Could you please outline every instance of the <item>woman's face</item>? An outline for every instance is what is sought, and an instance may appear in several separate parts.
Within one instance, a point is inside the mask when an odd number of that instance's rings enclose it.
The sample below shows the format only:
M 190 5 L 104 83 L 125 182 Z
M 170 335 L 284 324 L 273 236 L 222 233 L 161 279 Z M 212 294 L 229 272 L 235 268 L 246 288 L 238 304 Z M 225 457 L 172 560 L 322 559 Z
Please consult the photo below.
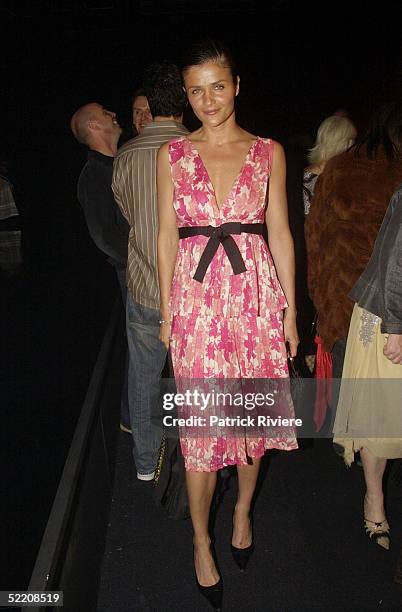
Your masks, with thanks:
M 197 118 L 205 125 L 215 127 L 225 122 L 234 113 L 234 102 L 239 90 L 239 76 L 235 85 L 229 68 L 224 67 L 213 61 L 209 61 L 200 65 L 190 67 L 184 74 L 184 82 L 189 102 Z

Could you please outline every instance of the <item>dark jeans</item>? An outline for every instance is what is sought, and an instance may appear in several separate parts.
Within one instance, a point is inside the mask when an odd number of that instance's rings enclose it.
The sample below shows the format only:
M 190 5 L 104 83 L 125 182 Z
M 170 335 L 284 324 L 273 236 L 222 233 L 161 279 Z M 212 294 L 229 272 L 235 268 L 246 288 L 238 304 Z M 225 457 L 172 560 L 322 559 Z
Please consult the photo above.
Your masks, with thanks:
M 155 469 L 161 440 L 162 428 L 157 426 L 158 420 L 162 421 L 160 396 L 161 374 L 165 363 L 167 351 L 164 345 L 159 339 L 159 324 L 160 314 L 159 310 L 148 308 L 134 301 L 128 291 L 126 312 L 127 322 L 127 335 L 130 357 L 128 382 L 130 418 L 134 443 L 133 454 L 136 466 L 137 472 L 141 474 L 151 474 Z
M 120 423 L 130 429 L 130 419 L 128 395 L 128 381 L 129 359 L 129 353 L 127 347 L 125 361 L 125 370 L 122 390 L 120 412 Z M 116 267 L 115 269 L 121 292 L 123 301 L 124 309 L 126 309 L 127 294 L 126 279 L 126 268 Z

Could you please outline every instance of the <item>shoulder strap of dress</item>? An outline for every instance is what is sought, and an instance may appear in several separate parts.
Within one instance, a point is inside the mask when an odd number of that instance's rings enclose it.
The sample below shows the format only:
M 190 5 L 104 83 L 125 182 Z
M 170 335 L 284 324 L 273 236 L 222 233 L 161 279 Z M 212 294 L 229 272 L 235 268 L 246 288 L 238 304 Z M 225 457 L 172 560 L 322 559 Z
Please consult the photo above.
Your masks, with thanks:
M 275 144 L 273 140 L 269 138 L 259 138 L 259 145 L 257 153 L 258 157 L 265 161 L 267 170 L 269 176 L 271 172 L 274 150 L 274 146 Z
M 168 151 L 169 149 L 169 161 L 171 166 L 178 162 L 184 156 L 185 152 L 184 148 L 185 148 L 186 136 L 181 136 L 173 139 L 169 142 Z

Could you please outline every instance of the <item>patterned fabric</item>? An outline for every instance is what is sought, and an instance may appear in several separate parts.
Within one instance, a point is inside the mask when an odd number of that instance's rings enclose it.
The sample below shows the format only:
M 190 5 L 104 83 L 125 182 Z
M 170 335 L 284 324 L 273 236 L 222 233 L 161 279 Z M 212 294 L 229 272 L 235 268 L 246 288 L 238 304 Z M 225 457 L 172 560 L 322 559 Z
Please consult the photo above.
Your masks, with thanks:
M 373 341 L 375 333 L 375 328 L 381 320 L 379 317 L 363 309 L 361 316 L 361 327 L 359 333 L 359 338 L 365 348 Z
M 305 168 L 303 175 L 303 195 L 304 211 L 305 215 L 308 215 L 310 210 L 311 202 L 313 198 L 315 185 L 319 175 L 310 171 Z
M 203 284 L 192 279 L 208 239 L 204 236 L 194 236 L 180 240 L 172 286 L 170 307 L 172 316 L 171 351 L 177 387 L 182 379 L 233 378 L 288 378 L 287 359 L 283 335 L 282 310 L 288 305 L 278 280 L 269 249 L 261 235 L 243 233 L 239 235 L 233 235 L 246 266 L 246 272 L 236 276 L 221 244 L 206 272 Z M 274 145 L 271 140 L 258 138 L 250 148 L 240 172 L 220 209 L 217 204 L 213 186 L 198 151 L 187 137 L 172 140 L 168 149 L 174 188 L 174 204 L 178 226 L 209 225 L 218 226 L 226 222 L 264 223 L 267 190 Z M 227 465 L 247 463 L 247 457 L 261 457 L 267 448 L 293 449 L 298 447 L 292 431 L 288 437 L 274 439 L 264 436 L 263 430 L 258 437 L 236 436 L 203 436 L 184 437 L 181 430 L 181 444 L 187 470 L 204 471 L 215 471 Z

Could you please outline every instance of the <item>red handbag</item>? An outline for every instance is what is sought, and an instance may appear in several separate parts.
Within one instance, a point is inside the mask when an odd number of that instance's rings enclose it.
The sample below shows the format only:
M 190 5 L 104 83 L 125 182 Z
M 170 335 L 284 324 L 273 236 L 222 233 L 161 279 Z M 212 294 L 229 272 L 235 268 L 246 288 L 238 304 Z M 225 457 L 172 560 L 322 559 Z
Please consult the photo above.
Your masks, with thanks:
M 330 352 L 324 350 L 323 342 L 320 336 L 316 335 L 315 338 L 315 342 L 317 346 L 316 361 L 316 370 L 315 374 L 316 380 L 316 393 L 313 419 L 316 426 L 316 431 L 319 432 L 323 424 L 332 399 L 332 374 L 333 370 L 332 365 L 332 356 Z

